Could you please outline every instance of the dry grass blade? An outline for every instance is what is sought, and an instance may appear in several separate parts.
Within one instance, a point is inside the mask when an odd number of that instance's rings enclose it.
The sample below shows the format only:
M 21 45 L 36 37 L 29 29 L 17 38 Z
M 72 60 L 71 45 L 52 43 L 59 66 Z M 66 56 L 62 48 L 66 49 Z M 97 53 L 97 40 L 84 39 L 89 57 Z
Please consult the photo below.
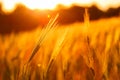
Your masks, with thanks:
M 45 80 L 47 80 L 47 77 L 49 72 L 52 67 L 54 62 L 55 62 L 56 59 L 59 54 L 60 51 L 64 45 L 67 39 L 64 37 L 66 37 L 68 32 L 68 28 L 67 28 L 62 36 L 61 38 L 60 36 L 60 40 L 59 38 L 54 49 L 51 57 L 46 70 L 45 75 Z
M 57 19 L 59 15 L 57 14 L 54 19 L 53 17 L 49 22 L 45 29 L 45 30 L 42 31 L 40 38 L 38 42 L 34 48 L 32 52 L 32 54 L 29 59 L 27 63 L 29 63 L 32 59 L 39 49 L 43 41 L 47 35 L 50 31 L 50 30 L 54 28 L 55 27 L 54 23 L 55 24 L 57 23 L 55 22 Z

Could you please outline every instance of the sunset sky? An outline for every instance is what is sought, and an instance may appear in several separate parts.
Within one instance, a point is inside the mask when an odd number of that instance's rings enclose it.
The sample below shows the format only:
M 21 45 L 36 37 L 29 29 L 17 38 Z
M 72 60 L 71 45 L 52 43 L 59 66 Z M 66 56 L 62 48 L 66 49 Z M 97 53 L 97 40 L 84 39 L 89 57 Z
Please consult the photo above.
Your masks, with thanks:
M 50 18 L 47 17 L 48 15 L 51 16 L 57 13 L 60 13 L 59 18 L 58 20 L 59 24 L 71 24 L 75 22 L 83 22 L 84 20 L 84 16 L 83 18 L 84 12 L 84 7 L 89 7 L 89 12 L 90 20 L 97 20 L 103 18 L 109 18 L 115 16 L 119 16 L 120 14 L 120 0 L 0 0 L 0 33 L 5 33 L 13 31 L 28 30 L 28 29 L 31 30 L 40 25 L 44 26 L 45 25 L 47 24 Z M 59 4 L 62 5 L 62 8 L 58 6 Z M 23 5 L 18 5 L 18 4 L 22 4 Z M 51 10 L 46 10 L 46 9 L 50 9 Z M 67 7 L 69 8 L 66 8 Z M 36 9 L 38 10 L 35 10 Z
M 68 7 L 72 5 L 73 4 L 79 5 L 82 6 L 90 6 L 94 4 L 96 4 L 98 8 L 102 10 L 106 10 L 111 7 L 114 8 L 115 8 L 120 6 L 120 0 L 3 0 L 1 1 L 2 5 L 2 10 L 8 12 L 6 11 L 10 12 L 14 11 L 15 7 L 16 9 L 17 4 L 22 4 L 31 9 L 55 9 L 55 7 L 59 4 L 61 4 Z

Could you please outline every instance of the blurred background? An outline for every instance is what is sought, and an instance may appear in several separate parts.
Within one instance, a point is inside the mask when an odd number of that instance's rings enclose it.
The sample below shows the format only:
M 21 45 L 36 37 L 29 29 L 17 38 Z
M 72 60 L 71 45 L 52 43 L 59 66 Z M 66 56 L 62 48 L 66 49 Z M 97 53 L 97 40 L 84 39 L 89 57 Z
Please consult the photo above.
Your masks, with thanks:
M 66 6 L 65 2 L 60 4 L 60 1 L 58 5 L 57 3 L 55 8 L 55 5 L 53 9 L 49 9 L 49 5 L 47 5 L 45 9 L 41 7 L 39 9 L 39 7 L 31 9 L 29 5 L 28 6 L 25 4 L 19 4 L 15 3 L 12 5 L 12 0 L 11 2 L 8 0 L 4 0 L 0 2 L 0 33 L 4 34 L 7 33 L 15 32 L 24 31 L 32 30 L 39 26 L 44 27 L 48 22 L 52 15 L 59 13 L 60 16 L 59 16 L 58 20 L 59 24 L 64 25 L 62 24 L 68 25 L 66 24 L 71 24 L 77 22 L 83 22 L 84 20 L 84 12 L 85 8 L 88 8 L 88 11 L 91 22 L 93 20 L 97 20 L 103 18 L 105 18 L 116 17 L 120 15 L 120 6 L 119 4 L 120 0 L 115 0 L 117 1 L 111 0 L 106 0 L 106 2 L 102 0 L 103 2 L 101 6 L 97 5 L 97 3 L 91 3 L 89 2 L 94 0 L 85 0 L 84 4 L 80 3 L 82 4 L 69 4 L 69 8 L 68 6 Z M 35 1 L 32 3 L 37 5 Z M 106 3 L 112 3 L 113 5 L 108 4 Z M 69 3 L 75 3 L 71 0 L 71 2 Z M 19 2 L 19 0 L 16 0 L 16 2 Z M 13 0 L 13 1 L 14 3 L 15 1 Z M 25 2 L 24 0 L 22 1 Z M 14 5 L 17 4 L 16 6 Z

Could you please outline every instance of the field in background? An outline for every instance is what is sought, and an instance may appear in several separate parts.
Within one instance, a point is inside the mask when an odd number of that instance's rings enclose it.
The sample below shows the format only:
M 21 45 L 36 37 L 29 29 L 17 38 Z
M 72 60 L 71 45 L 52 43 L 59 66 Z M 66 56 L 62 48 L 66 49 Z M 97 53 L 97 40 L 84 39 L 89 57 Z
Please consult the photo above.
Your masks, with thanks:
M 106 19 L 102 19 L 97 21 L 93 21 L 88 24 L 80 23 L 76 23 L 69 25 L 60 26 L 49 32 L 49 33 L 41 45 L 39 50 L 31 61 L 29 65 L 26 66 L 24 65 L 29 59 L 33 49 L 37 42 L 41 33 L 41 29 L 39 28 L 29 32 L 21 32 L 16 34 L 12 33 L 8 35 L 0 35 L 0 80 L 120 80 L 120 27 L 120 17 L 113 17 L 115 18 Z M 24 69 L 22 68 L 25 67 Z

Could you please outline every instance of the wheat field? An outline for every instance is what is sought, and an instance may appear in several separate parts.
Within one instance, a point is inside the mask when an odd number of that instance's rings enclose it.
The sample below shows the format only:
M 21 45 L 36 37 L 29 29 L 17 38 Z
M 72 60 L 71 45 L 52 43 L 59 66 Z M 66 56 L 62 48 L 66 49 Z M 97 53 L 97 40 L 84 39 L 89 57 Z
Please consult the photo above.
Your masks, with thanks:
M 120 80 L 120 17 L 112 17 L 114 18 L 106 19 L 102 19 L 95 21 L 86 21 L 83 23 L 76 22 L 76 23 L 68 25 L 61 25 L 53 24 L 53 27 L 46 28 L 46 30 L 39 27 L 31 31 L 25 32 L 14 33 L 4 35 L 0 34 L 0 80 Z

